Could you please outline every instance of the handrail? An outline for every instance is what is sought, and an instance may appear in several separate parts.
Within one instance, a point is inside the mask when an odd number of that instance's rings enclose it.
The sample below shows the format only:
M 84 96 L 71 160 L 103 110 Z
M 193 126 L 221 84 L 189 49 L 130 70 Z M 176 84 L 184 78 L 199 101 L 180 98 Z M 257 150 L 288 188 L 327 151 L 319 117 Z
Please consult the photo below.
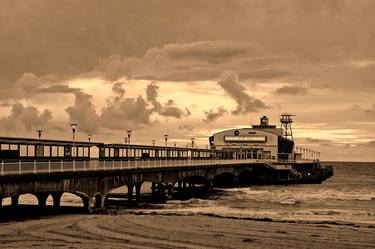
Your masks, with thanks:
M 1 169 L 0 176 L 30 174 L 49 173 L 80 172 L 106 170 L 117 170 L 145 168 L 176 167 L 186 167 L 212 165 L 221 165 L 228 164 L 226 165 L 253 163 L 259 162 L 257 159 L 244 159 L 240 160 L 236 159 L 206 159 L 194 160 L 190 159 L 182 160 L 181 159 L 177 160 L 172 159 L 170 160 L 136 160 L 132 161 L 128 160 L 104 160 L 82 160 L 78 161 L 74 160 L 44 161 L 23 161 L 21 160 L 13 162 L 7 162 L 1 161 Z

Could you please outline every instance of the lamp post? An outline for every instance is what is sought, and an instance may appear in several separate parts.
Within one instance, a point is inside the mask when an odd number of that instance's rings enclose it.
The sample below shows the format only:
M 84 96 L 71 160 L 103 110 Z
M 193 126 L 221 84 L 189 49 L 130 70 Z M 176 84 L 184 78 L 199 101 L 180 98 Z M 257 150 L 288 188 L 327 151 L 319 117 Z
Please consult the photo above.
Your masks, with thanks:
M 191 142 L 192 148 L 194 148 L 194 144 L 195 138 L 191 138 Z
M 73 160 L 75 156 L 75 134 L 77 126 L 77 124 L 75 123 L 71 123 L 72 132 L 73 136 L 73 141 L 72 154 Z
M 165 141 L 165 146 L 167 146 L 168 136 L 168 134 L 166 134 L 164 135 Z
M 92 135 L 90 134 L 88 134 L 88 140 L 90 143 Z
M 127 140 L 128 144 L 128 148 L 127 152 L 128 158 L 130 155 L 130 141 L 132 130 L 127 130 L 127 135 L 128 139 Z
M 42 130 L 40 129 L 36 131 L 38 132 L 38 138 L 41 139 L 42 134 Z
M 130 145 L 130 141 L 132 130 L 127 130 L 128 142 Z
M 153 147 L 154 146 L 156 141 L 153 139 L 152 142 Z
M 128 142 L 128 138 L 126 137 L 124 137 L 124 143 L 127 144 Z

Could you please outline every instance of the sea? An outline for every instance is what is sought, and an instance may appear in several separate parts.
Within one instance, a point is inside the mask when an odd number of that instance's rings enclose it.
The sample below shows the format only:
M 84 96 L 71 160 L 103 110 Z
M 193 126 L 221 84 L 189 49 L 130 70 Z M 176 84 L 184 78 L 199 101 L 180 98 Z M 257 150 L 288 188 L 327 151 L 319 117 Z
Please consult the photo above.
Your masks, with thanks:
M 323 164 L 334 166 L 334 175 L 320 184 L 300 184 L 286 185 L 252 186 L 238 188 L 216 189 L 207 197 L 193 198 L 186 200 L 169 200 L 165 203 L 159 204 L 152 204 L 130 207 L 125 205 L 110 206 L 108 210 L 113 215 L 130 213 L 178 215 L 202 215 L 260 220 L 268 219 L 275 221 L 332 222 L 348 224 L 358 223 L 375 225 L 375 163 L 365 163 L 331 162 Z M 72 195 L 63 194 L 62 205 L 74 206 L 82 204 L 80 199 Z M 20 199 L 20 204 L 36 204 L 36 198 L 31 195 L 22 195 Z M 3 205 L 9 204 L 10 200 L 8 198 L 3 201 Z M 52 204 L 52 200 L 50 199 L 46 202 Z M 116 191 L 121 192 L 121 188 Z
M 334 175 L 320 184 L 299 184 L 287 185 L 253 186 L 237 188 L 217 189 L 209 198 L 194 198 L 184 201 L 170 200 L 165 204 L 141 210 L 132 210 L 132 212 L 191 215 L 197 214 L 221 217 L 245 218 L 249 219 L 262 220 L 267 219 L 275 221 L 331 222 L 335 222 L 345 224 L 362 223 L 375 225 L 375 163 L 348 163 L 337 162 L 324 164 L 334 166 Z

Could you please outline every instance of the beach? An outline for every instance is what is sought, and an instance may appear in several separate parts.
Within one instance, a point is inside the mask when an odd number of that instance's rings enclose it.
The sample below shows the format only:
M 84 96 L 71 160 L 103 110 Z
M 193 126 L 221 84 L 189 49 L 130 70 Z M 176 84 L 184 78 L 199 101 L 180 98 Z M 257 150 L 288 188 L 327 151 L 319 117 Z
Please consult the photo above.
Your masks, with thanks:
M 374 248 L 375 242 L 375 227 L 368 225 L 338 224 L 332 223 L 281 222 L 226 218 L 201 215 L 165 215 L 151 214 L 145 215 L 128 213 L 120 215 L 65 215 L 21 222 L 14 222 L 6 224 L 1 224 L 0 237 L 1 248 L 134 248 Z

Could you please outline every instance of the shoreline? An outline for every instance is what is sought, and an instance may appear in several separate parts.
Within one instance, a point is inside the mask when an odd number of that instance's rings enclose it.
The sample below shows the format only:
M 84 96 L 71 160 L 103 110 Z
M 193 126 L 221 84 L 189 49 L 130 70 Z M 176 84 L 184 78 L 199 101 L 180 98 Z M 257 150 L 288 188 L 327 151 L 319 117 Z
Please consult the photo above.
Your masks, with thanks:
M 55 215 L 39 217 L 23 220 L 8 222 L 0 222 L 0 242 L 4 248 L 83 248 L 319 248 L 373 248 L 375 244 L 375 227 L 334 223 L 314 223 L 277 221 L 270 219 L 250 219 L 244 218 L 222 217 L 211 215 L 193 214 L 189 215 L 175 214 L 152 214 L 135 213 L 131 210 L 117 209 L 110 209 L 107 213 L 85 215 L 80 213 Z

